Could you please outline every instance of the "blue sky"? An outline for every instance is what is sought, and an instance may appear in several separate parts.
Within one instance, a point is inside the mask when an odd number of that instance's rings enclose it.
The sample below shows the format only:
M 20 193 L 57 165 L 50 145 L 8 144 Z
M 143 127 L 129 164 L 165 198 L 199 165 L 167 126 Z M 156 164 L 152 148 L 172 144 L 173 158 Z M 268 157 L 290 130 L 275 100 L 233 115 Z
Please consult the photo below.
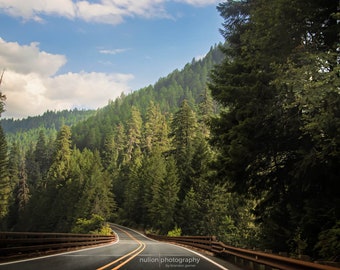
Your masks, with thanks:
M 0 69 L 6 69 L 0 90 L 7 97 L 4 117 L 22 118 L 41 114 L 47 110 L 57 110 L 77 108 L 86 108 L 95 109 L 105 106 L 109 99 L 113 100 L 123 92 L 128 93 L 154 83 L 174 70 L 183 68 L 186 63 L 204 56 L 214 44 L 224 41 L 219 32 L 222 23 L 222 19 L 216 9 L 219 1 L 209 0 L 100 0 L 96 1 L 54 0 L 10 0 L 0 0 Z

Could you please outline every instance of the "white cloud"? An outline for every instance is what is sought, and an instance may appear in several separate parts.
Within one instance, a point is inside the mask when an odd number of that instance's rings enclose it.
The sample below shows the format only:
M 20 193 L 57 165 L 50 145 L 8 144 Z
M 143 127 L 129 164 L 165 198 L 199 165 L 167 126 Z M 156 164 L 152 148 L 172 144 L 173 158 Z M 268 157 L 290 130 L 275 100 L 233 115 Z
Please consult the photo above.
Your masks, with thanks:
M 153 17 L 161 17 L 172 18 L 167 13 L 165 9 L 165 3 L 171 1 L 163 0 L 101 0 L 94 2 L 83 0 L 78 1 L 74 0 L 10 0 L 0 0 L 0 11 L 15 17 L 20 17 L 26 20 L 44 21 L 42 15 L 54 15 L 64 17 L 71 19 L 81 19 L 85 21 L 92 22 L 115 25 L 123 22 L 124 18 L 127 17 L 139 16 L 148 18 Z M 197 6 L 209 5 L 219 3 L 215 0 L 174 0 L 174 2 L 179 2 Z
M 126 51 L 130 49 L 114 49 L 112 50 L 102 49 L 98 51 L 102 54 L 105 54 L 114 55 L 125 52 Z
M 21 45 L 15 42 L 7 42 L 0 37 L 0 62 L 3 67 L 21 73 L 25 74 L 30 73 L 36 73 L 41 74 L 45 76 L 50 76 L 56 73 L 59 68 L 66 63 L 66 57 L 62 55 L 55 55 L 39 50 L 39 43 L 32 43 L 28 45 Z
M 4 12 L 12 16 L 17 17 L 21 17 L 25 20 L 33 20 L 40 21 L 44 20 L 39 16 L 43 14 L 49 15 L 52 14 L 69 18 L 75 17 L 75 8 L 72 0 L 24 0 L 26 1 L 18 0 L 10 0 L 12 1 L 4 0 L 0 0 L 0 9 Z
M 66 63 L 66 58 L 61 55 L 55 55 L 40 51 L 37 43 L 22 46 L 17 43 L 9 42 L 0 39 L 0 62 L 6 69 L 1 86 L 1 92 L 6 95 L 7 99 L 5 103 L 5 113 L 1 116 L 19 118 L 41 114 L 47 110 L 54 110 L 71 109 L 76 107 L 96 109 L 105 106 L 110 98 L 112 101 L 122 93 L 130 90 L 128 83 L 134 76 L 130 74 L 109 74 L 93 72 L 68 73 L 55 76 L 56 72 Z
M 176 0 L 176 2 L 180 2 L 196 6 L 204 6 L 209 5 L 216 4 L 222 1 L 210 0 Z

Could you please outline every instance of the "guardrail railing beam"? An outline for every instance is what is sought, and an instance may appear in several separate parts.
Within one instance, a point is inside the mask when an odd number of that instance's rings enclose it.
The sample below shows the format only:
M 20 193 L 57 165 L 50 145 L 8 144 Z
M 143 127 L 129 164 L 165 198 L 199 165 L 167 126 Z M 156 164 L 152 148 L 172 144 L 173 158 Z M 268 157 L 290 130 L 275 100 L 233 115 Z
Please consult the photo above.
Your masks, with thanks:
M 247 269 L 258 270 L 258 269 L 265 270 L 279 269 L 284 270 L 340 270 L 340 268 L 296 259 L 269 253 L 233 247 L 226 245 L 222 242 L 216 241 L 216 237 L 210 236 L 190 236 L 176 237 L 160 236 L 149 234 L 147 236 L 156 240 L 173 242 L 209 251 L 219 256 L 226 258 L 235 264 L 239 264 L 241 260 L 243 265 L 247 267 Z

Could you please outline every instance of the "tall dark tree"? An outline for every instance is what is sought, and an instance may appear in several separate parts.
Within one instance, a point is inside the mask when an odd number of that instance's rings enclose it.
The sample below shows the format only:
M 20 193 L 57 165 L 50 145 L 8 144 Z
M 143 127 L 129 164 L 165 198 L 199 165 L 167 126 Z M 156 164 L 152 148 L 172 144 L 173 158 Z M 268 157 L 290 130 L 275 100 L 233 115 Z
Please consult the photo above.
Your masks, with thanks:
M 334 189 L 339 171 L 332 165 L 339 162 L 337 135 L 331 131 L 337 129 L 338 121 L 330 123 L 327 119 L 338 118 L 338 106 L 339 94 L 337 84 L 340 75 L 333 70 L 338 68 L 338 37 L 339 27 L 334 16 L 337 12 L 338 3 L 319 1 L 286 1 L 247 0 L 249 1 L 230 1 L 220 4 L 218 8 L 225 21 L 222 32 L 227 42 L 223 50 L 225 54 L 225 61 L 213 71 L 210 87 L 214 98 L 224 106 L 219 116 L 212 121 L 213 144 L 221 150 L 217 165 L 220 179 L 233 184 L 236 190 L 260 199 L 257 209 L 258 220 L 263 224 L 264 242 L 273 249 L 288 250 L 299 253 L 304 252 L 315 255 L 314 250 L 318 233 L 332 226 L 339 217 L 339 193 Z M 325 212 L 322 204 L 333 210 L 327 214 L 329 222 L 322 224 L 314 218 Z M 305 251 L 296 246 L 304 241 Z
M 64 185 L 68 177 L 70 166 L 71 152 L 72 154 L 71 145 L 71 129 L 67 126 L 63 126 L 58 134 L 55 145 L 55 150 L 53 156 L 51 167 L 49 168 L 48 175 L 48 180 L 53 186 L 57 186 Z
M 8 169 L 8 164 L 7 145 L 4 133 L 3 132 L 1 125 L 0 127 L 0 222 L 1 220 L 3 225 L 3 221 L 5 218 L 8 212 L 9 202 L 10 197 L 11 189 L 10 179 Z M 5 228 L 0 228 L 0 229 L 4 229 Z
M 180 195 L 180 200 L 184 200 L 183 199 L 185 195 L 189 190 L 191 185 L 190 180 L 191 163 L 194 150 L 194 144 L 196 133 L 197 126 L 197 122 L 196 117 L 194 112 L 186 100 L 184 100 L 182 104 L 180 109 L 176 112 L 173 118 L 171 125 L 171 135 L 174 154 L 174 159 L 175 157 L 179 177 L 181 185 Z
M 9 200 L 11 189 L 9 174 L 8 169 L 8 157 L 7 150 L 8 152 L 7 145 L 5 135 L 1 126 L 0 127 L 0 221 L 3 221 L 6 216 L 8 212 L 8 208 Z M 4 110 L 4 101 L 6 98 L 0 91 L 0 117 Z M 1 82 L 3 77 L 3 72 L 2 74 L 0 84 L 1 86 Z M 0 226 L 0 229 L 3 229 L 2 226 Z M 3 222 L 0 223 L 4 224 Z
M 46 178 L 46 175 L 50 165 L 51 153 L 51 149 L 52 148 L 48 147 L 48 142 L 44 130 L 39 131 L 39 135 L 35 149 L 34 154 L 34 158 L 38 165 L 39 165 L 39 169 L 41 173 L 43 178 Z

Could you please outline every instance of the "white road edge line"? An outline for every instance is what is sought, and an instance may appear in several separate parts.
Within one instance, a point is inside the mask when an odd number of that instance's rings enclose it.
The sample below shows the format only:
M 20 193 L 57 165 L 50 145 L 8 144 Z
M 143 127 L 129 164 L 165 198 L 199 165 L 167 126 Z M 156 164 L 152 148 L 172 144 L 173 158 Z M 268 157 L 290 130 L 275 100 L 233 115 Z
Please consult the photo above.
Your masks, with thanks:
M 67 255 L 73 253 L 85 251 L 95 249 L 106 247 L 112 245 L 119 243 L 119 235 L 114 232 L 115 235 L 117 240 L 114 242 L 109 244 L 96 247 L 91 247 L 77 250 L 73 251 L 66 252 L 49 255 L 38 257 L 27 259 L 12 261 L 10 262 L 0 263 L 0 266 L 5 265 L 20 263 L 30 261 L 42 259 L 59 256 Z
M 230 269 L 226 268 L 223 266 L 214 261 L 203 255 L 188 248 L 177 245 L 175 244 L 167 243 L 165 244 L 173 245 L 180 248 L 184 249 L 199 256 L 213 264 L 223 270 L 228 270 Z
M 180 248 L 184 249 L 199 256 L 213 264 L 223 270 L 228 270 L 230 269 L 226 268 L 223 266 L 214 261 L 199 253 L 184 247 L 177 245 L 169 243 L 158 241 L 150 238 L 146 236 L 139 232 L 127 227 L 115 224 L 113 226 L 122 227 L 126 229 L 130 230 L 146 238 L 155 242 L 165 243 L 166 244 L 173 245 Z

